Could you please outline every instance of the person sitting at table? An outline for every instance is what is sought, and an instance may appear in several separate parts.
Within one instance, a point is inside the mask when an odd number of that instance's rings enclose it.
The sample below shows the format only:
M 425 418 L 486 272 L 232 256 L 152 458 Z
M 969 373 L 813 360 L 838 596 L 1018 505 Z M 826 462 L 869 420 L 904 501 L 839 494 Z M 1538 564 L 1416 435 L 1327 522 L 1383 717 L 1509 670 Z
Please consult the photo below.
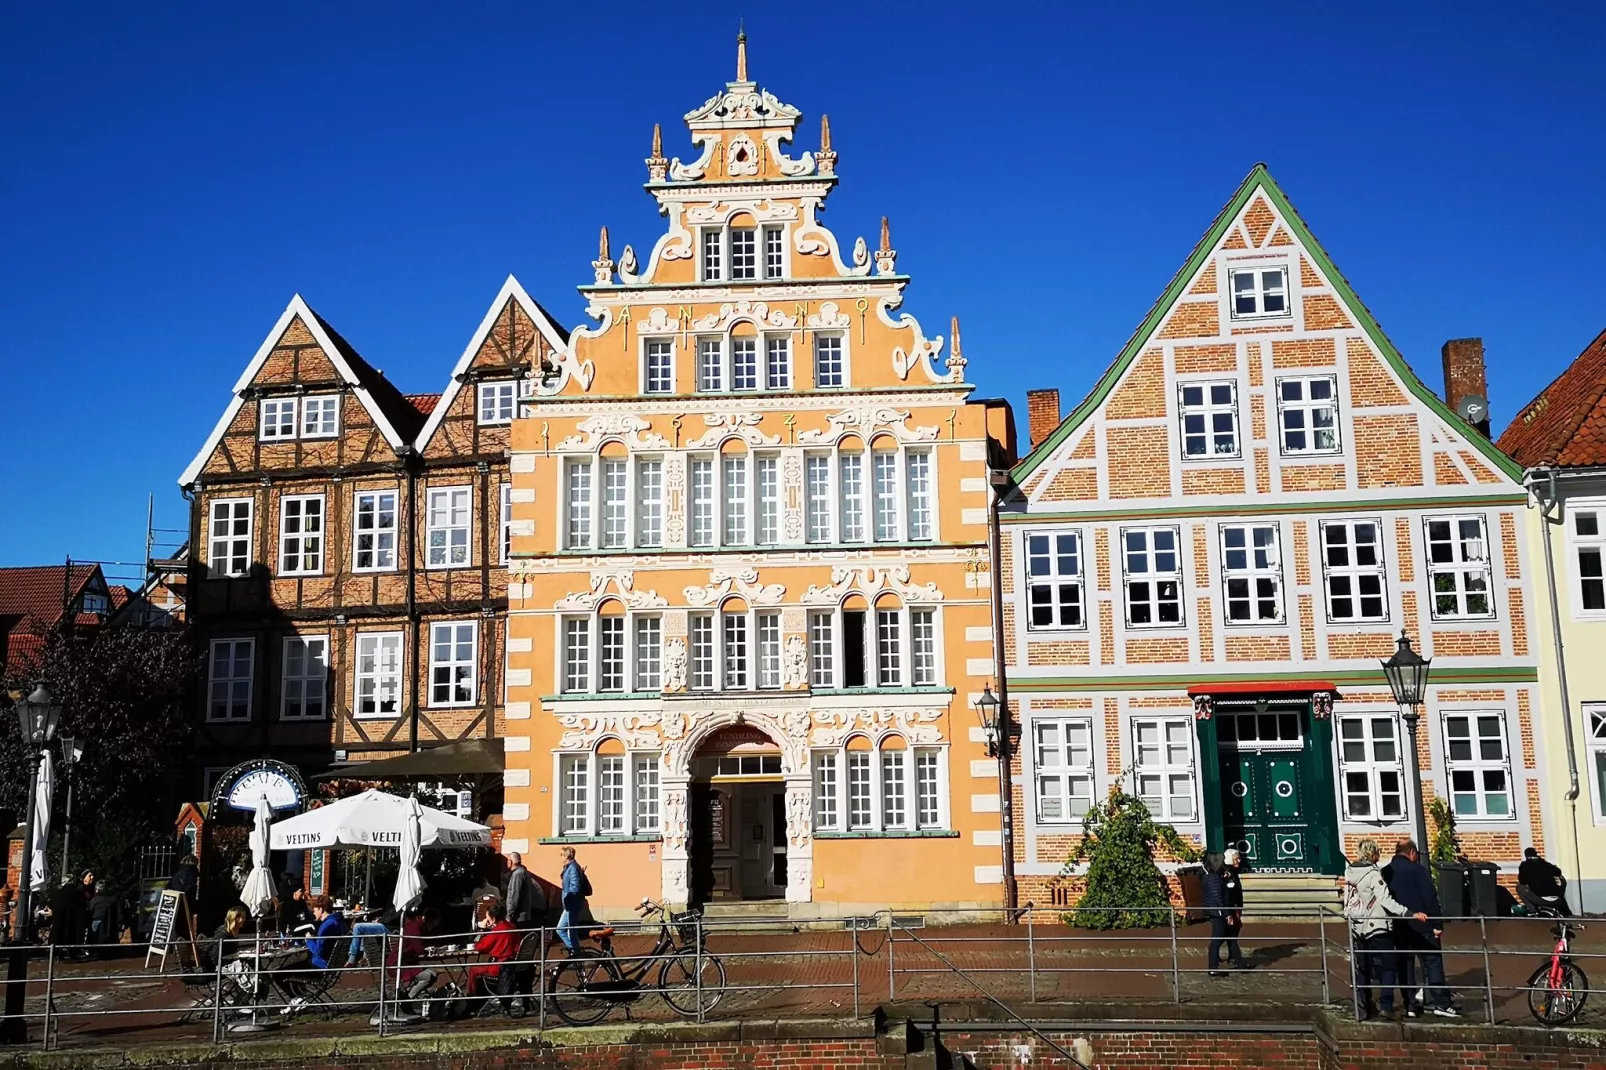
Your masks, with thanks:
M 250 980 L 251 964 L 240 960 L 225 961 L 231 953 L 239 950 L 250 914 L 242 905 L 236 905 L 228 910 L 222 923 L 208 939 L 199 943 L 196 950 L 198 955 L 197 973 L 202 975 L 219 973 L 219 962 L 223 963 L 221 973 L 225 983 L 225 1003 L 250 998 L 253 985 Z
M 351 940 L 348 956 L 348 965 L 357 965 L 364 966 L 377 964 L 379 956 L 375 953 L 371 962 L 367 951 L 377 946 L 372 938 L 387 935 L 399 917 L 393 909 L 387 909 L 372 920 L 355 920 L 350 926 Z
M 419 999 L 426 995 L 438 977 L 437 971 L 420 965 L 425 950 L 425 938 L 434 934 L 439 929 L 440 917 L 438 910 L 432 907 L 419 914 L 408 917 L 402 929 L 402 938 L 393 945 L 387 966 L 393 968 L 400 964 L 400 988 L 408 999 Z
M 340 912 L 333 909 L 329 897 L 325 895 L 310 897 L 309 905 L 317 925 L 316 934 L 305 939 L 312 964 L 320 970 L 329 969 L 338 940 L 346 935 L 344 919 Z
M 286 874 L 287 885 L 291 890 L 282 899 L 279 906 L 279 923 L 280 931 L 287 934 L 294 934 L 303 928 L 316 929 L 317 923 L 307 902 L 308 898 L 304 887 L 300 881 L 292 878 L 290 874 Z
M 484 956 L 486 961 L 471 966 L 467 975 L 469 994 L 475 996 L 506 998 L 503 992 L 499 992 L 507 965 L 517 957 L 519 946 L 519 935 L 514 925 L 507 920 L 505 907 L 500 901 L 491 906 L 489 917 L 490 925 L 475 944 L 475 951 Z M 497 1005 L 488 1002 L 486 1008 L 487 1012 Z

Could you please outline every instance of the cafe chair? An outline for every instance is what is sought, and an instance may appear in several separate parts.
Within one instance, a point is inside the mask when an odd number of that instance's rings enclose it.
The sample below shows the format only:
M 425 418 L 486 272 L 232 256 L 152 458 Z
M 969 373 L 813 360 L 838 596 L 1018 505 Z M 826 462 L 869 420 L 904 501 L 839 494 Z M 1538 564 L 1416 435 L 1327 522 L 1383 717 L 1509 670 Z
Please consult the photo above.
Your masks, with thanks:
M 336 939 L 326 968 L 316 973 L 299 975 L 295 986 L 300 1004 L 293 1009 L 298 1011 L 308 1006 L 320 1005 L 326 1017 L 334 1018 L 345 1010 L 336 1003 L 333 991 L 339 983 L 345 970 L 349 955 L 349 937 L 344 936 Z

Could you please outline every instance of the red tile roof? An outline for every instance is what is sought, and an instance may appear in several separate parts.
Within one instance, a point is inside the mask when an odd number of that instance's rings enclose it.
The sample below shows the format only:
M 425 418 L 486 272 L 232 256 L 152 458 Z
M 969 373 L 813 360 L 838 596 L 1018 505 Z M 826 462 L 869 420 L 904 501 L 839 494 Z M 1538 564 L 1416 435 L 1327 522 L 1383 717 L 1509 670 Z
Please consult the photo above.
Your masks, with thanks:
M 439 393 L 431 394 L 414 394 L 404 395 L 406 400 L 424 417 L 430 416 L 443 395 Z
M 6 568 L 0 568 L 0 643 L 4 649 L 6 665 L 17 669 L 40 644 L 40 636 L 62 618 L 65 605 L 75 600 L 86 584 L 100 573 L 98 565 L 79 564 L 70 566 L 64 565 Z M 88 623 L 99 623 L 99 617 L 91 617 Z
M 1606 465 L 1606 330 L 1592 341 L 1570 366 L 1519 413 L 1498 439 L 1497 446 L 1525 468 L 1543 466 L 1580 467 Z

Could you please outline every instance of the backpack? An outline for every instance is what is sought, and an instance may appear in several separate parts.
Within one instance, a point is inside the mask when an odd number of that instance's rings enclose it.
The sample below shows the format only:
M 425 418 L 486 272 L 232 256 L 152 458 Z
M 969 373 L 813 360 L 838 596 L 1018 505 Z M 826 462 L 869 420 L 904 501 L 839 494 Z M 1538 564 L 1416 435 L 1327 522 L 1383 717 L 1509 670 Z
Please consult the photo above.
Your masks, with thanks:
M 1345 889 L 1344 916 L 1352 925 L 1374 919 L 1379 897 L 1375 893 L 1368 897 L 1363 895 L 1358 885 L 1346 880 Z
M 593 889 L 585 870 L 581 869 L 579 875 L 579 894 L 584 897 L 590 897 L 593 893 Z

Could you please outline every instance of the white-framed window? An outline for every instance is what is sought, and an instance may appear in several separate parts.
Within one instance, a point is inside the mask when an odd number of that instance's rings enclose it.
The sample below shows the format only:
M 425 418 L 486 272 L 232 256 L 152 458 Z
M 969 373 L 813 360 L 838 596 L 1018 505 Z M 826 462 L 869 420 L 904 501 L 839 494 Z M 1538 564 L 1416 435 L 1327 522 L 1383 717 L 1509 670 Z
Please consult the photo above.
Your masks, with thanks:
M 1321 521 L 1322 557 L 1329 621 L 1339 623 L 1389 620 L 1385 582 L 1381 523 L 1375 520 Z
M 511 379 L 480 382 L 477 387 L 478 423 L 483 425 L 507 424 L 512 422 L 517 412 L 517 383 Z
M 614 837 L 653 834 L 660 830 L 661 801 L 660 797 L 661 765 L 659 754 L 634 752 L 602 754 L 591 751 L 558 754 L 558 782 L 557 833 L 562 836 Z
M 1135 791 L 1156 818 L 1162 821 L 1194 821 L 1197 817 L 1195 781 L 1191 742 L 1192 730 L 1191 717 L 1141 717 L 1132 719 Z
M 1277 623 L 1283 620 L 1283 606 L 1279 530 L 1276 524 L 1222 525 L 1220 530 L 1225 619 L 1228 624 Z
M 599 616 L 597 623 L 598 633 L 598 690 L 604 692 L 623 692 L 626 687 L 626 618 L 622 615 Z
M 765 364 L 767 388 L 771 390 L 789 389 L 791 384 L 791 342 L 790 335 L 766 335 L 765 342 Z
M 357 635 L 355 683 L 356 716 L 360 718 L 393 718 L 401 712 L 403 634 L 399 632 L 362 632 Z
M 629 504 L 628 461 L 622 458 L 606 458 L 601 461 L 601 490 L 602 494 L 601 525 L 601 548 L 622 548 L 627 546 L 629 541 L 628 508 Z
M 843 348 L 844 343 L 841 335 L 824 335 L 816 333 L 814 339 L 815 387 L 820 388 L 838 388 L 846 386 L 845 364 Z
M 723 491 L 722 507 L 723 521 L 723 544 L 729 546 L 745 545 L 748 540 L 748 475 L 747 456 L 743 454 L 729 454 L 722 457 Z
M 902 611 L 895 609 L 888 610 L 882 609 L 875 612 L 875 633 L 876 679 L 879 686 L 897 686 L 902 683 L 904 657 L 901 628 Z
M 251 498 L 216 499 L 210 503 L 208 565 L 212 574 L 231 577 L 246 576 L 251 563 L 253 503 Z
M 471 487 L 429 488 L 426 505 L 427 568 L 446 568 L 470 565 Z
M 719 392 L 725 390 L 724 361 L 724 339 L 719 337 L 698 338 L 697 381 L 698 392 Z
M 394 490 L 366 492 L 362 491 L 354 493 L 353 552 L 353 570 L 360 572 L 390 571 L 396 568 L 396 544 L 398 528 L 398 493 Z
M 756 503 L 754 537 L 754 542 L 759 545 L 777 545 L 780 540 L 780 517 L 781 511 L 779 487 L 779 458 L 773 455 L 757 455 L 754 460 L 754 486 Z
M 735 391 L 757 391 L 761 386 L 758 350 L 759 341 L 758 337 L 732 337 L 729 342 L 731 357 L 731 389 Z
M 1029 612 L 1028 629 L 1034 631 L 1085 627 L 1081 544 L 1079 531 L 1031 532 L 1025 536 Z
M 1432 587 L 1433 619 L 1488 619 L 1496 615 L 1491 593 L 1491 564 L 1485 519 L 1481 514 L 1446 517 L 1424 517 L 1424 526 L 1427 548 L 1427 569 Z
M 761 690 L 778 689 L 782 686 L 781 643 L 781 632 L 780 615 L 776 612 L 759 612 L 754 615 L 755 634 L 757 651 L 756 676 L 756 686 Z
M 477 675 L 478 621 L 462 622 L 440 622 L 431 624 L 430 689 L 429 705 L 433 707 L 459 707 L 473 705 L 477 699 Z
M 511 560 L 512 490 L 512 483 L 500 483 L 499 494 L 499 563 L 506 564 Z
M 1284 266 L 1230 269 L 1228 273 L 1232 318 L 1239 319 L 1287 316 L 1290 311 L 1287 282 L 1288 272 Z
M 281 685 L 281 718 L 287 720 L 322 720 L 327 716 L 328 636 L 291 636 L 284 640 Z
M 234 721 L 249 720 L 251 716 L 254 655 L 254 640 L 249 638 L 213 639 L 210 645 L 208 691 L 208 721 Z
M 1178 387 L 1182 455 L 1186 459 L 1219 458 L 1240 456 L 1236 384 L 1231 381 L 1181 383 Z
M 1290 456 L 1337 453 L 1340 447 L 1337 407 L 1336 377 L 1330 375 L 1283 377 L 1276 381 L 1280 446 L 1282 454 Z
M 702 252 L 701 263 L 703 281 L 718 281 L 724 278 L 723 263 L 723 254 L 724 234 L 720 228 L 711 228 L 703 231 L 701 235 Z
M 1595 818 L 1597 823 L 1606 821 L 1606 702 L 1585 702 L 1580 705 L 1586 729 L 1586 744 Z
M 571 549 L 589 548 L 591 543 L 592 493 L 592 464 L 589 458 L 568 458 L 565 463 L 565 513 L 566 517 L 565 546 Z
M 1338 717 L 1338 746 L 1344 817 L 1349 820 L 1372 822 L 1402 822 L 1407 814 L 1398 719 L 1394 714 L 1379 712 Z
M 1181 624 L 1185 621 L 1181 598 L 1182 579 L 1179 529 L 1174 527 L 1124 528 L 1121 533 L 1127 624 L 1134 628 L 1169 627 Z
M 645 344 L 643 385 L 645 393 L 658 394 L 672 393 L 674 389 L 674 344 L 672 340 L 664 339 L 648 339 Z
M 911 671 L 911 685 L 916 686 L 935 686 L 938 682 L 935 617 L 934 611 L 927 609 L 912 609 L 910 613 L 912 658 Z
M 840 524 L 840 539 L 845 542 L 860 542 L 865 540 L 865 521 L 864 454 L 860 452 L 842 452 L 838 454 L 839 469 L 838 473 Z
M 872 533 L 874 541 L 896 541 L 899 537 L 899 455 L 896 451 L 876 450 L 871 453 L 872 513 Z
M 637 546 L 650 548 L 663 546 L 663 461 L 659 458 L 637 458 L 636 463 L 636 480 L 635 495 L 637 538 Z
M 1442 715 L 1446 742 L 1446 762 L 1451 806 L 1459 819 L 1509 820 L 1514 814 L 1510 770 L 1510 757 L 1503 712 L 1499 711 L 1447 712 Z
M 808 658 L 811 686 L 817 689 L 897 688 L 911 686 L 935 686 L 940 682 L 935 610 L 928 607 L 903 607 L 883 605 L 872 610 L 844 609 L 811 611 L 808 616 Z
M 725 690 L 746 690 L 749 686 L 749 619 L 745 612 L 722 612 L 723 656 L 722 663 L 723 669 L 721 682 Z
M 827 454 L 808 454 L 805 459 L 805 502 L 807 542 L 828 542 L 832 540 L 833 528 L 832 457 Z
M 711 690 L 716 686 L 717 672 L 715 629 L 715 622 L 713 613 L 700 613 L 689 616 L 689 640 L 691 671 L 690 687 L 694 690 Z
M 689 477 L 691 505 L 688 541 L 689 545 L 699 547 L 715 545 L 715 503 L 714 462 L 712 458 L 693 458 L 689 463 Z
M 1087 718 L 1032 719 L 1032 750 L 1037 803 L 1037 819 L 1041 824 L 1080 822 L 1092 806 L 1095 785 L 1092 722 Z
M 769 279 L 779 279 L 785 276 L 785 254 L 784 229 L 779 226 L 767 226 L 763 229 L 764 245 L 764 278 Z
M 563 620 L 563 691 L 568 694 L 590 691 L 591 641 L 591 622 L 589 617 L 570 617 Z
M 933 538 L 932 476 L 933 457 L 928 450 L 912 450 L 907 453 L 906 468 L 907 508 L 907 538 L 912 541 L 925 541 Z
M 322 572 L 324 536 L 324 497 L 320 495 L 284 495 L 280 501 L 280 526 L 279 573 L 283 575 L 315 575 Z
M 292 439 L 296 436 L 298 399 L 294 397 L 286 398 L 264 398 L 259 401 L 259 438 L 264 441 Z
M 808 617 L 808 642 L 811 686 L 815 688 L 831 688 L 835 686 L 834 637 L 834 625 L 833 614 L 826 612 L 811 612 Z
M 877 833 L 946 828 L 945 748 L 906 746 L 901 738 L 888 737 L 874 750 L 865 747 L 863 738 L 856 739 L 854 749 L 838 748 L 815 750 L 811 756 L 815 801 L 814 826 L 821 831 Z
M 662 690 L 661 669 L 662 626 L 660 617 L 643 617 L 635 618 L 633 690 L 637 692 L 649 692 Z
M 729 227 L 728 234 L 730 257 L 730 276 L 732 280 L 752 280 L 758 276 L 758 239 L 756 227 Z
M 1581 616 L 1592 616 L 1606 614 L 1606 506 L 1570 505 L 1568 530 L 1572 561 L 1576 571 L 1575 612 Z
M 301 437 L 306 438 L 321 438 L 334 437 L 338 434 L 340 397 L 336 395 L 307 396 L 302 402 Z

